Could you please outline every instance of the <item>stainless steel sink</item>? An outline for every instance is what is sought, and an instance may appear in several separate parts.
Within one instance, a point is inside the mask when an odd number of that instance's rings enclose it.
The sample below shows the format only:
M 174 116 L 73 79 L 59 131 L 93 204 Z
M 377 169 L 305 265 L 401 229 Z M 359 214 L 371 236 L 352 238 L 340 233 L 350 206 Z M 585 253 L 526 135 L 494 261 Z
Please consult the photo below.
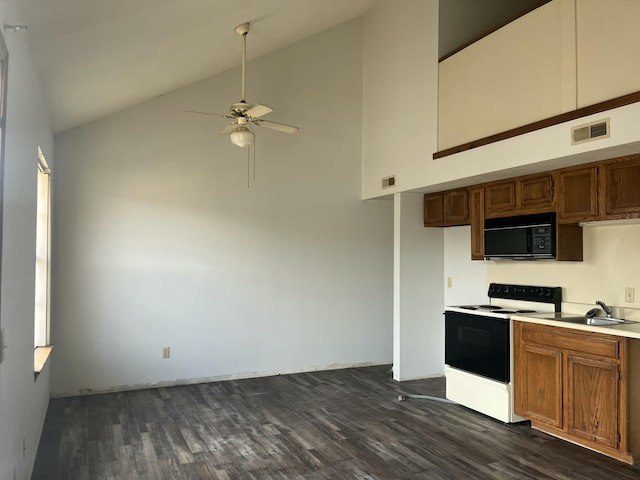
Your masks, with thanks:
M 603 326 L 615 325 L 627 323 L 636 323 L 636 322 L 618 318 L 610 317 L 592 317 L 578 316 L 574 317 L 552 318 L 550 317 L 547 319 L 560 321 L 562 322 L 577 323 L 586 325 Z

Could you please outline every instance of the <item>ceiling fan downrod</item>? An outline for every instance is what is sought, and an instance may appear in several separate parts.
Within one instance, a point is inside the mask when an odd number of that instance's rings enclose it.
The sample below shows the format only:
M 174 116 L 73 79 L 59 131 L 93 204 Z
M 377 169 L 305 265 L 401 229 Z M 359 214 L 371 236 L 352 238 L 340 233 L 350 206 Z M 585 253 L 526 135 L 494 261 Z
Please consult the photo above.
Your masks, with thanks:
M 246 47 L 247 35 L 250 29 L 250 23 L 249 22 L 238 25 L 235 29 L 236 33 L 242 35 L 243 39 L 242 69 L 242 83 L 241 102 L 245 103 L 245 83 L 246 61 Z

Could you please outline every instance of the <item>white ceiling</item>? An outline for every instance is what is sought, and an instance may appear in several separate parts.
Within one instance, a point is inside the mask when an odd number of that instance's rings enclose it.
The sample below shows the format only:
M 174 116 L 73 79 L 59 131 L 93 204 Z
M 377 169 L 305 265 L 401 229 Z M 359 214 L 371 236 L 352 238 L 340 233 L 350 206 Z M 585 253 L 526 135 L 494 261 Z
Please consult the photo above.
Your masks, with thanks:
M 248 60 L 259 57 L 362 15 L 377 1 L 401 1 L 397 0 L 17 0 L 22 17 L 19 22 L 7 17 L 7 23 L 25 23 L 29 29 L 15 33 L 8 31 L 4 35 L 26 35 L 31 47 L 54 132 L 59 133 L 233 68 L 241 64 L 242 40 L 233 28 L 246 21 L 252 24 L 248 40 Z M 542 0 L 440 0 L 441 55 L 467 41 L 472 37 Z
M 241 64 L 242 38 L 233 30 L 237 25 L 249 21 L 252 25 L 248 40 L 248 59 L 259 57 L 362 15 L 376 0 L 20 0 L 19 7 L 28 30 L 9 34 L 27 35 L 34 57 L 54 131 L 58 133 L 214 75 Z

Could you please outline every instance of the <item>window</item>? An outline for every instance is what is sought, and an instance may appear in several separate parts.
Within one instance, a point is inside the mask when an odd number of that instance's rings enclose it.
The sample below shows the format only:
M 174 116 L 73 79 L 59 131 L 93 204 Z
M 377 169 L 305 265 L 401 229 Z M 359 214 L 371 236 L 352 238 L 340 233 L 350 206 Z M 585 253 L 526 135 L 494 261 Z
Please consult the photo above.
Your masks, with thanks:
M 34 369 L 36 373 L 41 371 L 51 350 L 50 343 L 49 308 L 49 282 L 50 274 L 49 270 L 50 242 L 50 170 L 42 151 L 38 147 L 37 164 L 37 208 L 36 241 L 35 290 L 34 339 L 35 352 L 34 357 Z

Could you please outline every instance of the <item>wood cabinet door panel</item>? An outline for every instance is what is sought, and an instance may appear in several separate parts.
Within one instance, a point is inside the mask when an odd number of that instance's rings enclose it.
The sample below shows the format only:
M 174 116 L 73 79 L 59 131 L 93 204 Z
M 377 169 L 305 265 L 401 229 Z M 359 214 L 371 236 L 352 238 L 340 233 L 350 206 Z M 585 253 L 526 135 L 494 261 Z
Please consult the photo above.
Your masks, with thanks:
M 618 448 L 618 413 L 619 409 L 618 390 L 619 371 L 617 363 L 595 360 L 573 355 L 567 355 L 567 431 L 577 437 L 614 448 Z
M 459 190 L 447 192 L 444 195 L 444 222 L 448 225 L 463 225 L 469 223 L 469 210 L 468 206 L 469 202 L 468 197 L 468 191 L 466 190 Z
M 486 213 L 487 217 L 506 212 L 516 209 L 516 198 L 515 181 L 504 182 L 504 183 L 488 185 L 485 189 Z
M 562 377 L 562 351 L 525 344 L 522 346 L 520 380 L 523 384 L 520 401 L 521 407 L 521 415 L 536 421 L 558 428 L 562 428 L 563 424 L 562 408 L 563 404 Z
M 424 226 L 442 226 L 444 223 L 444 202 L 442 193 L 437 193 L 435 194 L 425 194 L 424 199 Z
M 588 221 L 597 219 L 598 214 L 597 189 L 597 167 L 582 168 L 560 172 L 558 176 L 558 180 L 559 186 L 557 200 L 558 221 L 561 223 L 576 223 L 582 221 Z
M 523 179 L 518 182 L 520 202 L 521 209 L 530 209 L 551 208 L 553 205 L 553 176 L 549 174 Z
M 603 166 L 603 180 L 600 187 L 603 191 L 604 212 L 601 212 L 605 219 L 630 218 L 636 218 L 640 217 L 640 156 L 634 156 L 624 161 L 608 164 Z

